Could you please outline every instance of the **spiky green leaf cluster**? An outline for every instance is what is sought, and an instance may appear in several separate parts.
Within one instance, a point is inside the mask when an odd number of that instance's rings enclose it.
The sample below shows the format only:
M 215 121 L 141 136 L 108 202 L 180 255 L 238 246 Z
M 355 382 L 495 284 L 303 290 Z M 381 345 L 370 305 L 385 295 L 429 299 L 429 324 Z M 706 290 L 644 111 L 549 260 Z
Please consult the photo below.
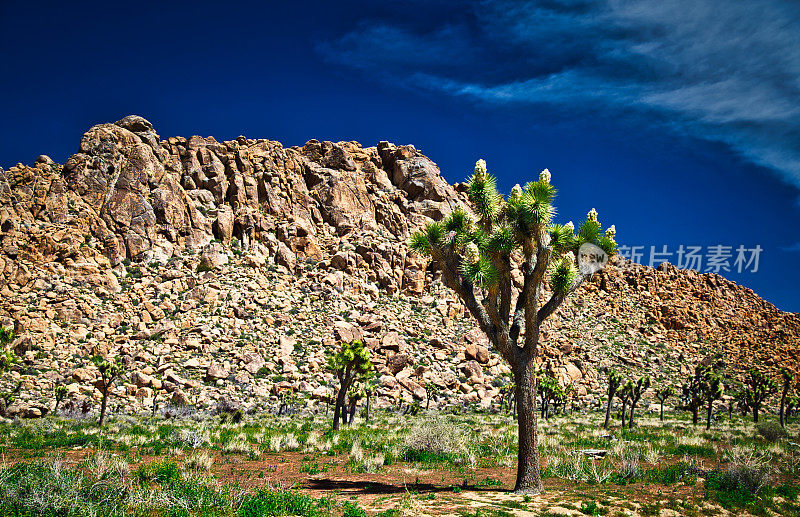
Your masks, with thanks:
M 0 326 L 0 348 L 3 348 L 12 342 L 15 338 L 15 334 L 13 328 L 8 327 Z
M 573 231 L 564 225 L 557 224 L 553 224 L 548 227 L 548 231 L 550 238 L 550 244 L 556 254 L 560 255 L 569 251 L 577 249 L 577 241 Z
M 349 367 L 357 374 L 363 376 L 368 374 L 372 368 L 369 349 L 365 347 L 364 343 L 360 340 L 356 340 L 350 343 L 343 343 L 337 353 L 328 357 L 328 365 L 333 371 L 338 372 Z
M 496 184 L 496 178 L 490 174 L 486 173 L 480 174 L 476 171 L 469 179 L 467 185 L 467 194 L 471 204 L 476 213 L 480 216 L 482 222 L 491 222 L 498 214 L 500 206 L 501 197 L 497 191 Z
M 488 237 L 485 242 L 485 248 L 488 252 L 504 254 L 510 254 L 517 245 L 517 238 L 510 224 L 505 223 L 496 227 Z
M 577 271 L 575 267 L 568 258 L 564 257 L 557 263 L 552 272 L 550 278 L 550 285 L 553 292 L 563 294 L 567 293 L 577 277 Z
M 487 257 L 482 255 L 476 262 L 472 263 L 467 262 L 466 260 L 462 262 L 462 275 L 474 285 L 483 288 L 488 288 L 496 285 L 499 279 L 498 271 L 492 263 Z

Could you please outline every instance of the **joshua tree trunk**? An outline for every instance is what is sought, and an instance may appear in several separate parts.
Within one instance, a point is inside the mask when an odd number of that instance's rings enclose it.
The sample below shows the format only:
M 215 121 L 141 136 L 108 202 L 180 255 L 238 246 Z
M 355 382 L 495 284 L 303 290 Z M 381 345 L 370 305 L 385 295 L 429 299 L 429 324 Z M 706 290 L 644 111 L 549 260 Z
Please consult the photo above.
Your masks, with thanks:
M 106 414 L 108 395 L 108 388 L 104 388 L 102 395 L 101 406 L 101 410 L 98 424 L 101 429 L 104 425 L 105 418 Z
M 706 430 L 710 430 L 713 405 L 713 398 L 708 401 L 707 413 L 706 418 Z
M 354 397 L 351 397 L 349 406 L 349 412 L 348 425 L 352 425 L 353 423 L 357 407 L 358 399 Z
M 607 404 L 606 411 L 604 426 L 603 425 L 604 429 L 607 429 L 609 425 L 610 417 L 614 395 L 616 393 L 612 392 L 609 392 L 609 396 Z
M 636 402 L 632 400 L 631 404 L 629 416 L 629 426 L 628 424 L 629 429 L 632 429 L 634 425 L 634 413 Z
M 760 404 L 758 403 L 754 403 L 753 406 L 753 411 L 754 423 L 758 423 L 759 415 Z
M 781 427 L 785 427 L 785 403 L 789 387 L 789 383 L 785 383 L 781 394 L 780 407 L 780 423 Z
M 627 406 L 627 398 L 626 398 L 622 400 L 621 417 L 621 428 L 624 429 L 626 420 Z
M 540 474 L 538 445 L 537 441 L 536 400 L 537 385 L 534 370 L 533 354 L 527 349 L 516 350 L 517 364 L 514 369 L 515 387 L 515 396 L 518 406 L 518 441 L 519 439 L 517 477 L 514 492 L 521 493 L 538 494 L 543 492 Z
M 349 383 L 342 382 L 339 392 L 338 392 L 335 404 L 333 429 L 338 431 L 339 427 L 339 422 L 340 416 L 346 419 L 346 413 L 345 402 L 348 386 Z
M 368 390 L 366 393 L 365 410 L 365 420 L 364 418 L 365 423 L 369 422 L 370 414 L 370 406 L 371 394 Z
M 699 410 L 700 409 L 696 406 L 692 408 L 692 419 L 693 425 L 697 425 L 698 423 L 699 415 L 698 417 Z
M 664 403 L 663 399 L 659 399 L 660 401 L 660 421 L 663 422 L 664 418 Z

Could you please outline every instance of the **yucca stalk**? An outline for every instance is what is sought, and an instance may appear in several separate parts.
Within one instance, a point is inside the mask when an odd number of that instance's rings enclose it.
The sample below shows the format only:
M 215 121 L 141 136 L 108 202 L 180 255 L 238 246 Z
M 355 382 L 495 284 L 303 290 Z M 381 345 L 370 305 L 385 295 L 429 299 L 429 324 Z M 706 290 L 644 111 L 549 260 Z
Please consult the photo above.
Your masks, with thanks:
M 537 381 L 534 365 L 538 354 L 539 334 L 542 323 L 554 313 L 567 296 L 576 291 L 590 275 L 578 271 L 576 260 L 579 246 L 587 242 L 598 245 L 610 255 L 616 251 L 613 227 L 603 231 L 593 209 L 576 236 L 573 224 L 555 225 L 552 220 L 556 212 L 553 202 L 556 194 L 549 171 L 544 170 L 537 181 L 529 182 L 524 189 L 517 184 L 506 198 L 498 193 L 495 178 L 487 171 L 485 161 L 479 160 L 466 188 L 470 204 L 469 210 L 459 207 L 441 222 L 430 223 L 412 236 L 409 245 L 413 251 L 431 257 L 441 269 L 443 282 L 457 293 L 493 346 L 511 366 L 519 427 L 519 445 L 516 493 L 537 494 L 543 491 L 539 468 L 536 410 Z M 512 279 L 516 269 L 523 278 L 522 290 L 515 289 Z M 549 287 L 549 298 L 543 300 Z

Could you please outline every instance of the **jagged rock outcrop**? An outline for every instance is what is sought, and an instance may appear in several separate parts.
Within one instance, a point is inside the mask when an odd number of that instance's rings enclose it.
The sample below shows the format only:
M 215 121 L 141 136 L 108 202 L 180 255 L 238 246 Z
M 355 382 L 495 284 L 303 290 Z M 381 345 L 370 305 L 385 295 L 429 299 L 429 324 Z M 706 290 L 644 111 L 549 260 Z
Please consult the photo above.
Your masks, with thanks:
M 0 324 L 15 324 L 19 336 L 13 346 L 23 362 L 4 383 L 25 382 L 18 413 L 34 415 L 57 381 L 68 383 L 72 397 L 98 397 L 93 385 L 97 373 L 84 360 L 95 353 L 122 355 L 131 372 L 116 394 L 132 409 L 147 408 L 157 393 L 175 402 L 237 400 L 252 408 L 293 389 L 312 400 L 327 397 L 333 377 L 323 366 L 335 339 L 362 338 L 371 350 L 379 375 L 378 404 L 389 405 L 424 397 L 427 382 L 440 388 L 442 402 L 493 404 L 508 373 L 453 293 L 441 286 L 435 264 L 407 252 L 409 233 L 432 219 L 439 220 L 465 199 L 463 186 L 447 184 L 434 162 L 409 145 L 397 146 L 384 141 L 367 149 L 354 142 L 308 142 L 302 147 L 285 148 L 278 142 L 240 138 L 224 142 L 198 136 L 161 139 L 147 119 L 131 115 L 115 123 L 95 125 L 82 137 L 78 151 L 62 167 L 43 155 L 31 166 L 19 165 L 0 172 Z M 799 373 L 800 314 L 783 313 L 747 289 L 716 275 L 679 270 L 666 263 L 655 269 L 619 261 L 595 276 L 544 325 L 542 365 L 564 383 L 573 382 L 586 407 L 598 402 L 606 368 L 613 365 L 678 384 L 694 362 L 704 358 L 726 367 L 731 381 L 752 365 L 774 372 L 783 365 Z

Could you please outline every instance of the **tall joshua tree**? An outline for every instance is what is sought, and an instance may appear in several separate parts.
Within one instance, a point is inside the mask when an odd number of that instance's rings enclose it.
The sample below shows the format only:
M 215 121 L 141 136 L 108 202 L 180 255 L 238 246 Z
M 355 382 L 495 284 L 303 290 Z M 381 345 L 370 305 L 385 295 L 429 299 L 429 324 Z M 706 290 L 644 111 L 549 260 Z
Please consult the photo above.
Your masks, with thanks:
M 655 397 L 659 400 L 660 406 L 660 419 L 663 423 L 664 417 L 664 402 L 675 393 L 671 386 L 664 386 L 655 390 Z
M 629 428 L 632 429 L 634 425 L 634 413 L 636 405 L 639 401 L 644 393 L 649 389 L 651 382 L 649 376 L 645 376 L 637 380 L 636 384 L 632 384 L 631 395 L 631 406 L 629 420 Z
M 98 424 L 101 429 L 104 425 L 108 399 L 115 381 L 118 378 L 124 373 L 124 365 L 120 362 L 118 358 L 113 360 L 108 360 L 98 355 L 91 358 L 92 362 L 98 370 L 101 376 L 101 382 L 100 389 L 102 397 L 101 402 L 101 409 Z
M 745 384 L 746 384 L 744 394 L 748 406 L 752 409 L 753 413 L 754 423 L 758 423 L 760 409 L 765 399 L 777 391 L 777 386 L 774 380 L 755 368 L 751 368 L 748 372 Z
M 353 385 L 359 378 L 367 376 L 372 369 L 369 351 L 359 339 L 350 343 L 342 343 L 340 350 L 328 360 L 329 369 L 333 370 L 339 381 L 339 385 L 334 413 L 333 429 L 338 431 L 340 416 L 345 424 L 347 423 L 347 414 L 346 400 L 348 392 Z
M 709 430 L 711 426 L 711 419 L 713 407 L 713 403 L 717 400 L 721 399 L 724 391 L 724 387 L 722 377 L 715 372 L 710 367 L 706 367 L 702 372 L 702 377 L 700 385 L 704 400 L 707 404 L 706 425 L 706 430 Z
M 783 381 L 783 385 L 781 393 L 780 408 L 780 424 L 783 428 L 785 425 L 786 401 L 793 379 L 793 375 L 790 371 L 785 368 L 780 368 L 781 376 Z
M 515 394 L 518 407 L 518 461 L 515 493 L 537 494 L 543 491 L 538 461 L 536 403 L 537 386 L 535 369 L 541 324 L 591 275 L 591 269 L 576 267 L 576 254 L 583 243 L 593 243 L 610 255 L 616 251 L 613 226 L 603 233 L 594 208 L 576 234 L 571 223 L 565 225 L 551 224 L 555 211 L 553 201 L 556 191 L 550 182 L 550 171 L 544 170 L 537 181 L 528 183 L 524 188 L 516 185 L 506 199 L 497 192 L 495 178 L 487 172 L 485 162 L 479 159 L 467 187 L 468 198 L 477 221 L 463 208 L 456 208 L 443 222 L 433 222 L 412 236 L 409 244 L 412 250 L 430 256 L 441 267 L 443 283 L 456 292 L 495 348 L 510 366 L 514 376 Z M 516 269 L 522 274 L 523 286 L 516 299 L 512 272 Z M 548 275 L 550 291 L 548 300 L 542 303 Z
M 606 411 L 604 426 L 604 429 L 608 429 L 613 399 L 622 382 L 622 376 L 614 369 L 608 369 L 608 389 L 607 393 L 608 397 Z

